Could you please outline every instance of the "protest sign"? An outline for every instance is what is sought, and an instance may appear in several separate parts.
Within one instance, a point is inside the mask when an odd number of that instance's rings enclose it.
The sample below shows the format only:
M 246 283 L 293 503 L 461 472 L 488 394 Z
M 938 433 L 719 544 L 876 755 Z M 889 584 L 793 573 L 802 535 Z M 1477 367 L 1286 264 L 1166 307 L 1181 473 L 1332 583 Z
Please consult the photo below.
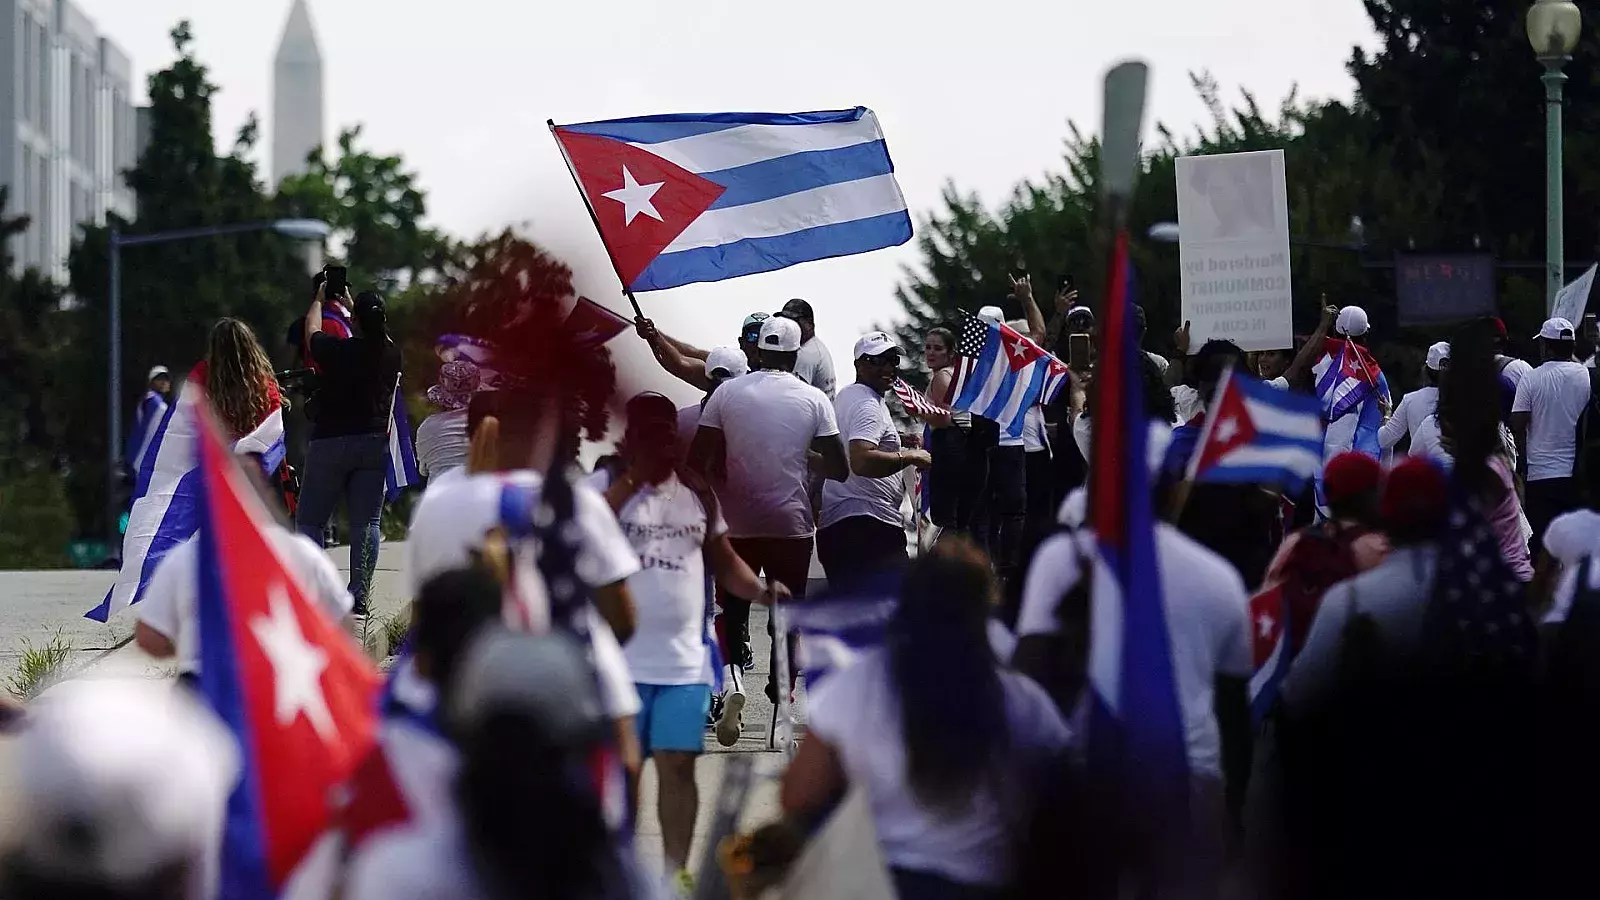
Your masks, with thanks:
M 1248 351 L 1293 347 L 1288 221 L 1284 155 L 1281 150 L 1242 153 L 1179 157 L 1176 170 L 1183 319 L 1191 323 L 1191 351 L 1212 339 L 1226 339 Z
M 1591 266 L 1582 276 L 1564 287 L 1557 293 L 1551 308 L 1550 316 L 1564 318 L 1576 325 L 1580 322 L 1587 309 L 1592 288 L 1598 266 Z

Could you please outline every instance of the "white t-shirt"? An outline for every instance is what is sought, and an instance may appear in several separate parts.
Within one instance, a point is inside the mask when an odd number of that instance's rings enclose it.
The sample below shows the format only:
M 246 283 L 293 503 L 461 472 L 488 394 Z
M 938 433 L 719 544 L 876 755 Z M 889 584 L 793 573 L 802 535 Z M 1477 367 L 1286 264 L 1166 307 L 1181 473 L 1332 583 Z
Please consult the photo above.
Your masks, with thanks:
M 821 391 L 831 399 L 836 395 L 836 378 L 831 355 L 821 340 L 814 335 L 812 339 L 802 344 L 797 354 L 794 373 L 807 383 Z
M 139 620 L 168 638 L 175 645 L 179 672 L 196 673 L 200 668 L 200 650 L 196 601 L 198 586 L 199 540 L 196 536 L 176 546 L 159 562 L 151 577 L 144 599 L 135 607 Z M 323 550 L 306 537 L 274 525 L 266 530 L 268 540 L 290 570 L 298 576 L 302 588 L 309 591 L 309 599 L 318 604 L 336 621 L 342 620 L 353 609 L 353 601 L 342 575 Z
M 1024 412 L 1024 425 L 1022 437 L 1024 447 L 1026 452 L 1050 451 L 1045 417 L 1041 406 L 1034 405 Z
M 906 473 L 904 469 L 891 476 L 874 478 L 851 473 L 845 482 L 826 481 L 823 488 L 820 527 L 827 527 L 849 517 L 868 516 L 897 527 L 901 525 L 901 504 Z M 839 432 L 847 453 L 851 441 L 865 441 L 881 451 L 893 453 L 901 449 L 900 436 L 882 396 L 863 384 L 852 383 L 840 391 L 835 403 Z
M 1497 367 L 1499 360 L 1504 359 L 1508 360 L 1503 368 L 1499 369 L 1499 374 L 1505 378 L 1514 389 L 1520 386 L 1521 380 L 1528 374 L 1534 371 L 1534 367 L 1526 361 L 1519 358 L 1496 356 Z
M 1382 449 L 1387 450 L 1393 447 L 1408 434 L 1412 434 L 1413 444 L 1411 455 L 1417 455 L 1415 445 L 1417 430 L 1424 420 L 1436 412 L 1438 401 L 1438 390 L 1436 386 L 1428 385 L 1405 394 L 1387 422 L 1382 425 L 1379 432 L 1379 441 Z
M 884 651 L 875 649 L 847 668 L 836 672 L 819 685 L 808 701 L 808 729 L 835 749 L 848 781 L 866 790 L 884 859 L 891 866 L 936 874 L 965 884 L 1002 886 L 1010 879 L 1012 844 L 997 795 L 987 782 L 976 791 L 971 802 L 949 812 L 931 812 L 918 802 L 909 783 L 899 704 Z M 1060 750 L 1069 744 L 1071 733 L 1047 694 L 1033 681 L 1004 669 L 1000 671 L 1010 732 L 1010 753 L 1019 760 Z M 1021 765 L 1002 765 L 1001 770 L 1020 773 Z
M 731 534 L 736 537 L 802 537 L 812 535 L 815 527 L 807 491 L 808 453 L 812 439 L 839 435 L 833 407 L 826 394 L 787 372 L 763 370 L 726 382 L 715 391 L 701 412 L 700 427 L 721 429 L 726 443 L 727 480 L 716 487 Z
M 504 487 L 514 485 L 534 489 L 534 503 L 543 476 L 530 470 L 470 475 L 460 468 L 430 486 L 414 509 L 408 540 L 407 587 L 412 597 L 431 576 L 471 564 L 471 551 L 479 548 L 486 533 L 500 524 L 500 499 Z M 603 497 L 586 484 L 574 484 L 576 523 L 584 538 L 576 565 L 577 576 L 593 589 L 627 579 L 640 570 L 639 561 Z M 604 708 L 615 719 L 636 714 L 642 706 L 621 649 L 612 630 L 591 606 L 588 625 Z
M 426 418 L 418 428 L 415 444 L 416 457 L 419 473 L 426 477 L 435 478 L 452 468 L 463 467 L 467 463 L 470 444 L 467 432 L 468 411 L 464 408 L 440 412 Z
M 1514 413 L 1526 412 L 1532 414 L 1526 439 L 1527 457 L 1527 480 L 1532 481 L 1569 477 L 1573 474 L 1576 457 L 1576 429 L 1578 420 L 1590 397 L 1591 390 L 1589 372 L 1582 364 L 1570 361 L 1549 361 L 1522 377 L 1518 384 L 1512 409 Z
M 1190 770 L 1197 774 L 1221 777 L 1221 740 L 1214 710 L 1214 678 L 1221 675 L 1249 678 L 1252 673 L 1252 650 L 1249 627 L 1248 596 L 1239 574 L 1221 557 L 1163 522 L 1156 528 L 1156 550 L 1180 704 L 1184 721 Z M 1073 546 L 1074 534 L 1061 533 L 1040 545 L 1027 574 L 1017 628 L 1019 636 L 1055 633 L 1059 628 L 1057 611 L 1063 596 L 1075 586 L 1079 577 L 1078 549 Z M 1076 533 L 1086 558 L 1094 558 L 1093 535 L 1086 529 Z
M 1447 465 L 1453 465 L 1453 457 L 1444 449 L 1437 414 L 1429 414 L 1413 428 L 1408 456 L 1415 457 L 1431 458 Z
M 727 526 L 719 514 L 708 522 L 707 511 L 694 491 L 673 475 L 660 485 L 642 487 L 625 503 L 617 519 L 639 558 L 643 568 L 628 579 L 636 610 L 637 627 L 623 650 L 634 680 L 639 684 L 676 685 L 708 683 L 707 647 L 704 641 L 706 606 L 706 573 L 703 553 L 708 534 L 712 537 L 726 533 Z M 591 477 L 591 484 L 603 490 L 612 481 L 607 473 L 600 472 Z
M 471 861 L 466 839 L 455 814 L 445 821 L 431 821 L 388 830 L 370 838 L 351 858 L 343 895 L 346 900 L 477 900 L 491 896 L 483 887 Z

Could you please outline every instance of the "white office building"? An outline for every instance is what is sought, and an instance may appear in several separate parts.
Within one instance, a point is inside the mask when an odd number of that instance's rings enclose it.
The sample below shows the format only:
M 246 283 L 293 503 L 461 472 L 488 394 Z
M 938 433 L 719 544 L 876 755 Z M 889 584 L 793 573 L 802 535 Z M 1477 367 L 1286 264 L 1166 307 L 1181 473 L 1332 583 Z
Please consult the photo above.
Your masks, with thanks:
M 9 89 L 0 91 L 0 181 L 9 187 L 7 215 L 28 214 L 32 223 L 11 249 L 19 267 L 35 266 L 59 284 L 66 284 L 68 255 L 81 223 L 105 224 L 107 211 L 132 219 L 135 200 L 122 175 L 137 163 L 136 112 L 132 102 L 132 64 L 122 49 L 98 34 L 92 21 L 67 0 L 0 0 L 0 61 L 11 74 Z

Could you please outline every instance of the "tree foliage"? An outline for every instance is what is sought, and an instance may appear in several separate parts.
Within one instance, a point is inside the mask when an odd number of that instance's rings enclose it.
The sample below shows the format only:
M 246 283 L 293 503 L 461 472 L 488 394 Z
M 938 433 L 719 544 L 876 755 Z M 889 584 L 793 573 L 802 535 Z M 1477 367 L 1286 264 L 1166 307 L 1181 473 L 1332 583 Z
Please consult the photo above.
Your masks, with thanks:
M 1544 160 L 1543 87 L 1522 25 L 1528 4 L 1494 0 L 1365 0 L 1381 44 L 1374 52 L 1355 51 L 1349 65 L 1357 90 L 1352 102 L 1302 100 L 1293 93 L 1274 109 L 1265 109 L 1248 90 L 1236 106 L 1224 103 L 1216 82 L 1203 74 L 1192 79 L 1211 116 L 1196 133 L 1182 137 L 1158 125 L 1154 143 L 1146 149 L 1130 212 L 1136 296 L 1150 318 L 1147 346 L 1160 350 L 1179 321 L 1177 248 L 1144 239 L 1151 223 L 1176 220 L 1175 160 L 1179 155 L 1282 148 L 1286 155 L 1291 234 L 1319 247 L 1296 246 L 1291 257 L 1297 331 L 1313 326 L 1321 298 L 1367 306 L 1378 332 L 1416 345 L 1438 336 L 1397 327 L 1392 262 L 1396 251 L 1493 252 L 1502 263 L 1538 262 L 1544 245 Z M 1004 273 L 1025 262 L 1044 300 L 1064 273 L 1072 273 L 1085 301 L 1097 304 L 1103 292 L 1104 251 L 1096 142 L 1070 122 L 1060 169 L 1023 182 L 993 210 L 952 183 L 919 227 L 920 262 L 907 270 L 896 294 L 907 316 L 900 335 L 914 342 L 927 327 L 994 302 L 1016 317 Z M 1568 259 L 1586 264 L 1600 248 L 1600 223 L 1584 212 L 1600 201 L 1600 170 L 1590 164 L 1600 153 L 1600 45 L 1587 40 L 1567 65 L 1566 220 Z M 1500 310 L 1513 334 L 1532 333 L 1543 314 L 1542 274 L 1536 265 L 1528 269 L 1502 268 L 1498 284 Z M 1352 242 L 1352 220 L 1361 222 L 1362 251 L 1339 248 Z
M 386 296 L 406 286 L 429 271 L 443 266 L 452 247 L 441 235 L 421 223 L 426 214 L 426 197 L 417 184 L 417 177 L 398 155 L 381 156 L 359 146 L 360 125 L 342 130 L 337 141 L 338 157 L 330 161 L 320 150 L 310 155 L 308 172 L 287 178 L 278 186 L 277 207 L 281 216 L 322 219 L 334 227 L 333 243 L 340 246 L 353 284 L 372 285 Z

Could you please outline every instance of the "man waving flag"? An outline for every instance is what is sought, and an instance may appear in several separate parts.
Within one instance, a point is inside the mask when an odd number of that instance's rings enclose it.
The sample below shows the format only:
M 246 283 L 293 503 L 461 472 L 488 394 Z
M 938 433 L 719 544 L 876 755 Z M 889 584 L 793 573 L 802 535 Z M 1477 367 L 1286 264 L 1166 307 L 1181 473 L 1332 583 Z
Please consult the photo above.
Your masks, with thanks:
M 803 262 L 853 254 L 899 245 L 911 239 L 912 227 L 881 129 L 872 110 L 861 108 L 791 114 L 743 113 L 660 115 L 550 127 L 585 198 L 625 290 L 651 291 L 775 270 Z

